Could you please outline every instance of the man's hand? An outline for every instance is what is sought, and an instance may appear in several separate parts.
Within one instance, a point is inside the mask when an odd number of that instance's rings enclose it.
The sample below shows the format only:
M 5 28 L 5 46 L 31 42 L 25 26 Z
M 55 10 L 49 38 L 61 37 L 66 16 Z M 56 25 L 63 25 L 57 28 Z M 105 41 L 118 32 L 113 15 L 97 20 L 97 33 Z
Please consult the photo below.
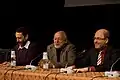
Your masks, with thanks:
M 76 73 L 83 72 L 87 72 L 88 71 L 88 67 L 85 67 L 85 68 L 73 69 Z
M 2 63 L 3 66 L 10 66 L 10 62 L 5 61 L 5 62 Z
M 75 68 L 75 65 L 73 65 L 66 68 L 73 69 Z

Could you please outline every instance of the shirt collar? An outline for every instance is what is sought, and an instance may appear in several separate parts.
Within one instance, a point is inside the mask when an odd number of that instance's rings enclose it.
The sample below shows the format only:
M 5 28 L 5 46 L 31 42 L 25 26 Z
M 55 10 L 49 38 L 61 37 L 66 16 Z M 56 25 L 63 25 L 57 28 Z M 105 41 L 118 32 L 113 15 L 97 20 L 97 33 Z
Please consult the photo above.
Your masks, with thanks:
M 99 52 L 100 53 L 104 54 L 105 55 L 107 48 L 106 46 L 104 49 Z
M 27 41 L 25 45 L 24 46 L 24 47 L 19 46 L 18 49 L 18 50 L 21 49 L 26 48 L 27 50 L 30 44 L 30 41 Z

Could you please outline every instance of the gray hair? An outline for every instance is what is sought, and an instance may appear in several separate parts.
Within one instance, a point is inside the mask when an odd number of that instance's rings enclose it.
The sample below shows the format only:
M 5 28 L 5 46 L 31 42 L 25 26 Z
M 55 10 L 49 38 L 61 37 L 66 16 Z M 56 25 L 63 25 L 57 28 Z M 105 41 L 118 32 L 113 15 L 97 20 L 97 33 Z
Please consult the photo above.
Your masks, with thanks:
M 65 32 L 66 31 L 59 31 L 54 34 L 58 34 L 57 33 L 61 34 L 65 41 L 66 40 L 67 42 L 67 36 Z

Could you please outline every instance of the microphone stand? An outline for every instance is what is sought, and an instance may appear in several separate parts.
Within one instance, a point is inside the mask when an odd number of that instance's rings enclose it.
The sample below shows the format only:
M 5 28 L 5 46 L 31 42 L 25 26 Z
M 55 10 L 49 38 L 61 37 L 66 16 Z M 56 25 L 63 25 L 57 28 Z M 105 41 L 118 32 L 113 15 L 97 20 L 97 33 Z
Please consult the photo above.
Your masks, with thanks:
M 120 60 L 120 56 L 112 65 L 110 71 L 111 73 L 112 71 L 112 69 L 115 64 Z
M 120 56 L 112 65 L 110 71 L 106 71 L 105 74 L 105 76 L 110 77 L 119 77 L 120 76 L 120 72 L 116 71 L 112 71 L 112 69 L 116 63 L 120 60 Z
M 38 55 L 38 56 L 31 60 L 30 65 L 26 65 L 25 68 L 25 69 L 29 69 L 33 71 L 34 71 L 38 68 L 36 66 L 32 65 L 32 62 L 42 55 L 42 53 Z

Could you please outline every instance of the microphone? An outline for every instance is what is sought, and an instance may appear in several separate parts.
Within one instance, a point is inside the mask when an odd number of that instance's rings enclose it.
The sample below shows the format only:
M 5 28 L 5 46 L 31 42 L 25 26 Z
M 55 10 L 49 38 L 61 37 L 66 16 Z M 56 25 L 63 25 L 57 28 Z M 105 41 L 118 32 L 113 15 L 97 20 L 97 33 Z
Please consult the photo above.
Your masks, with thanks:
M 38 68 L 36 66 L 32 65 L 33 61 L 35 60 L 42 55 L 42 53 L 38 55 L 38 56 L 31 60 L 30 65 L 26 65 L 25 68 L 26 69 L 36 70 Z
M 77 58 L 75 59 L 79 59 L 78 60 L 82 58 L 86 55 L 87 50 L 85 49 L 77 53 Z
M 120 56 L 112 65 L 110 71 L 112 71 L 113 66 L 120 60 Z
M 2 57 L 0 60 L 1 61 L 7 61 L 8 60 L 8 56 L 11 50 L 9 49 L 4 49 L 0 48 L 0 57 Z
M 87 50 L 84 49 L 81 53 L 83 53 L 87 51 Z
M 10 52 L 10 49 L 4 49 L 0 48 L 0 52 Z
M 77 54 L 80 55 L 84 54 L 87 50 L 85 49 L 83 50 L 82 51 Z
M 80 52 L 80 53 L 84 53 L 88 50 L 85 49 Z
M 68 68 L 68 63 L 66 63 L 65 68 L 61 68 L 60 71 L 62 73 L 72 74 L 74 71 L 73 70 L 73 66 L 69 66 Z
M 112 65 L 110 69 L 110 71 L 107 71 L 105 72 L 105 76 L 110 77 L 119 77 L 120 76 L 120 72 L 116 71 L 112 71 L 112 69 L 116 63 L 120 60 L 120 56 Z
M 38 55 L 38 56 L 31 60 L 30 64 L 31 66 L 34 60 L 35 60 L 42 55 L 42 53 Z
M 65 66 L 65 68 L 61 68 L 60 71 L 61 72 L 67 72 L 67 69 L 66 69 L 68 65 L 68 63 L 66 63 Z

